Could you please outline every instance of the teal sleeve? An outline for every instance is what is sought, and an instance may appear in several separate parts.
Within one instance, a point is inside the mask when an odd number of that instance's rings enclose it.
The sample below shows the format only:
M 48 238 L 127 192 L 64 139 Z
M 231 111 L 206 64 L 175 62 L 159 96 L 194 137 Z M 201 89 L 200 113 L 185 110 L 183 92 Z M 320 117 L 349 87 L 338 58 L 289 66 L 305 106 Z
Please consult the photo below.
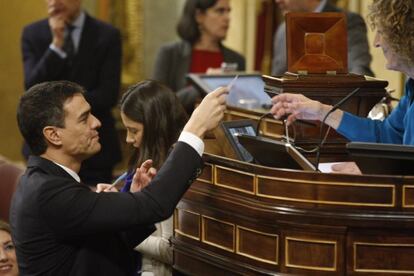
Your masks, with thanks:
M 362 118 L 346 112 L 345 111 L 337 131 L 351 141 L 384 143 L 403 144 L 414 144 L 414 109 L 411 98 L 412 89 L 408 82 L 406 86 L 406 95 L 402 97 L 398 105 L 384 121 L 377 120 L 373 120 L 366 118 Z

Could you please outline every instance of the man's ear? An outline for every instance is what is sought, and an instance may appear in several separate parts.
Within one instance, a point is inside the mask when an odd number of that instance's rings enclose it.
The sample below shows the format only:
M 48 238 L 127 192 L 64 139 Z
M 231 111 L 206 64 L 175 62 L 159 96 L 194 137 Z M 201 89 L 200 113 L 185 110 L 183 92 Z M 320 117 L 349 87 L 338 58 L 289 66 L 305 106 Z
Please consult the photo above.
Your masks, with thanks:
M 59 130 L 57 127 L 51 126 L 45 126 L 43 130 L 43 134 L 45 138 L 49 143 L 53 145 L 58 146 L 62 145 L 62 142 Z

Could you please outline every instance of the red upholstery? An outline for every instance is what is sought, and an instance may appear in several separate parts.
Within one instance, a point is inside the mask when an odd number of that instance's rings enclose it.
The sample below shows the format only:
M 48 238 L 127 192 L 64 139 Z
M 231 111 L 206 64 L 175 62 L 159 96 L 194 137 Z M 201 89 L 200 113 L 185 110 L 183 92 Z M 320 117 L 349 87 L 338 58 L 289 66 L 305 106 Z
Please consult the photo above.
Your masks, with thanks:
M 18 183 L 19 178 L 24 171 L 23 167 L 12 163 L 5 160 L 0 157 L 0 219 L 8 221 L 9 217 L 9 209 L 12 196 L 15 190 Z

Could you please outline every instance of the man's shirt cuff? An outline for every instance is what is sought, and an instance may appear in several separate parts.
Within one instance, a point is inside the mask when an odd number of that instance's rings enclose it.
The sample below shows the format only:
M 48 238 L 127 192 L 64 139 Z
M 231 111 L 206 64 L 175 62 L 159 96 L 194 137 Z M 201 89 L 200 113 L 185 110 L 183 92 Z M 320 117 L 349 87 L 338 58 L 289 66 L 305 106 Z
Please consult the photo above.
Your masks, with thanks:
M 57 47 L 53 44 L 51 44 L 50 43 L 49 48 L 57 54 L 63 59 L 65 59 L 67 56 L 67 54 L 61 49 Z
M 204 151 L 204 142 L 197 136 L 189 132 L 183 131 L 182 131 L 178 139 L 178 141 L 180 141 L 186 143 L 191 146 L 194 150 L 196 150 L 201 157 Z

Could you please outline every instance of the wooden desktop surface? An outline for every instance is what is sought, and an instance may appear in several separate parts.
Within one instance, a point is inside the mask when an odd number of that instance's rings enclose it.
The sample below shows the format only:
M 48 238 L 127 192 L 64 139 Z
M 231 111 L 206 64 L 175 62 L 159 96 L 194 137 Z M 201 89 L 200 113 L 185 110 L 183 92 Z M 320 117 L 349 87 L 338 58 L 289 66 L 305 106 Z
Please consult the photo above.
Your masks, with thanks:
M 414 176 L 394 176 L 330 174 L 264 167 L 239 161 L 225 157 L 220 143 L 211 136 L 206 141 L 205 167 L 201 176 L 195 181 L 176 208 L 174 216 L 174 270 L 177 275 L 367 275 L 414 275 L 414 198 Z M 328 138 L 328 146 L 322 153 L 322 157 L 329 161 L 346 160 L 344 143 L 336 143 L 340 137 Z M 261 133 L 269 137 L 277 138 L 284 134 L 283 123 L 267 117 L 261 127 Z M 258 119 L 260 113 L 229 108 L 224 120 L 245 119 Z
M 414 176 L 390 176 L 329 174 L 263 167 L 217 156 L 206 154 L 203 174 L 195 181 L 177 207 L 174 218 L 174 269 L 189 275 L 267 275 L 274 273 L 307 275 L 364 275 L 369 272 L 378 275 L 414 274 L 414 180 Z

